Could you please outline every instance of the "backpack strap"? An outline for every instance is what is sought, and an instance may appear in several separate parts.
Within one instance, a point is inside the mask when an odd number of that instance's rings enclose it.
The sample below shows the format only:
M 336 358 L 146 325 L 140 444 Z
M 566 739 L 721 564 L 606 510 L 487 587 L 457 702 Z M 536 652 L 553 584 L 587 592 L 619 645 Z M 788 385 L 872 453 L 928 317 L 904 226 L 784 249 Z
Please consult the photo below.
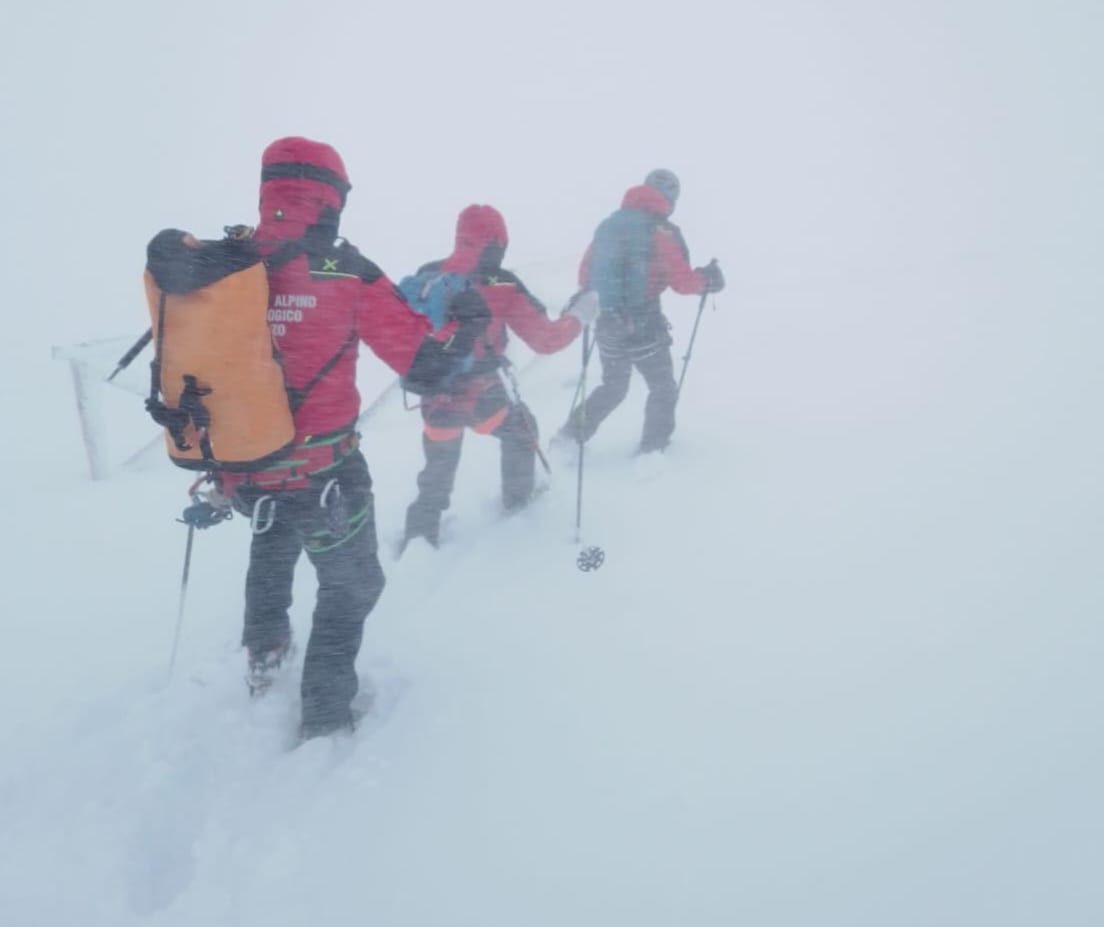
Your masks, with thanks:
M 330 373 L 345 353 L 356 344 L 358 337 L 357 331 L 353 327 L 337 351 L 316 373 L 302 388 L 287 387 L 290 411 L 295 414 L 303 404 L 310 393 L 322 379 Z
M 290 386 L 286 388 L 289 401 L 289 407 L 293 415 L 299 410 L 312 390 L 330 373 L 346 352 L 355 345 L 358 339 L 358 334 L 354 326 L 338 349 L 303 387 L 295 388 Z M 269 272 L 277 270 L 308 251 L 308 235 L 303 238 L 287 241 L 282 244 L 265 259 L 264 263 Z
M 185 420 L 190 419 L 194 426 L 200 438 L 200 447 L 204 460 L 211 461 L 214 457 L 209 435 L 209 428 L 211 419 L 209 410 L 202 404 L 202 398 L 212 392 L 212 388 L 199 386 L 195 376 L 185 374 L 183 378 L 185 385 L 180 397 L 178 412 L 182 412 Z
M 183 436 L 183 429 L 186 424 L 186 416 L 178 410 L 171 410 L 160 400 L 161 386 L 161 361 L 163 348 L 165 321 L 166 292 L 161 290 L 159 298 L 157 333 L 155 344 L 154 357 L 150 364 L 150 391 L 145 403 L 146 409 L 156 423 L 169 431 L 178 450 L 190 449 Z
M 270 272 L 277 270 L 284 266 L 306 251 L 303 239 L 293 239 L 285 242 L 264 259 L 266 270 Z
M 200 448 L 205 460 L 213 460 L 213 453 L 208 432 L 210 413 L 201 401 L 203 397 L 210 394 L 212 390 L 207 387 L 200 387 L 195 376 L 187 374 L 183 375 L 184 385 L 177 408 L 171 408 L 160 400 L 163 346 L 166 306 L 166 293 L 162 290 L 159 299 L 157 335 L 154 358 L 151 362 L 151 379 L 150 394 L 146 401 L 146 409 L 156 423 L 168 431 L 177 449 L 184 452 L 191 449 L 184 435 L 184 430 L 191 422 L 200 436 Z

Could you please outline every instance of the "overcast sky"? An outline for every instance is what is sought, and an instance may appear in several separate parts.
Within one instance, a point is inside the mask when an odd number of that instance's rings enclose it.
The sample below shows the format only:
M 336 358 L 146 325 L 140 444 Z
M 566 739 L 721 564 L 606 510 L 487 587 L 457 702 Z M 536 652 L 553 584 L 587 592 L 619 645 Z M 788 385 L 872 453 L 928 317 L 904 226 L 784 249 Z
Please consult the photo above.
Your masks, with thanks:
M 769 3 L 462 3 L 120 2 L 88 4 L 47 0 L 7 13 L 3 61 L 6 248 L 27 269 L 18 286 L 49 338 L 130 331 L 141 308 L 134 280 L 149 235 L 170 223 L 215 236 L 223 223 L 254 218 L 259 153 L 277 135 L 301 134 L 331 142 L 344 154 L 354 187 L 344 225 L 348 235 L 395 276 L 448 248 L 455 212 L 472 200 L 498 204 L 511 227 L 514 264 L 579 255 L 593 226 L 652 166 L 667 166 L 682 176 L 684 195 L 677 214 L 699 262 L 717 255 L 736 279 L 772 286 L 777 273 L 804 276 L 850 263 L 916 260 L 1013 247 L 1063 247 L 1100 239 L 1102 122 L 1098 117 L 1102 6 L 1094 2 L 986 2 L 982 0 L 781 0 Z
M 353 185 L 343 232 L 395 279 L 449 250 L 456 213 L 470 202 L 491 202 L 504 212 L 512 237 L 506 263 L 540 284 L 550 304 L 564 295 L 593 228 L 652 167 L 667 166 L 683 178 L 676 214 L 697 265 L 717 256 L 730 280 L 722 305 L 741 319 L 732 382 L 712 384 L 766 423 L 792 413 L 822 427 L 899 420 L 912 430 L 949 426 L 976 442 L 986 466 L 1005 470 L 1009 456 L 1051 448 L 1048 466 L 1092 468 L 1102 452 L 1091 428 L 1101 395 L 1104 211 L 1104 120 L 1098 118 L 1104 7 L 1093 0 L 896 0 L 647 3 L 450 4 L 146 2 L 64 3 L 48 0 L 9 12 L 0 59 L 5 135 L 1 150 L 9 313 L 15 319 L 0 347 L 20 388 L 7 391 L 5 420 L 24 430 L 76 429 L 65 371 L 48 360 L 49 345 L 139 334 L 148 323 L 139 281 L 147 239 L 166 225 L 214 238 L 226 223 L 255 220 L 260 151 L 275 137 L 298 133 L 334 144 L 344 156 Z
M 699 548 L 727 553 L 773 544 L 781 564 L 796 549 L 793 590 L 816 577 L 838 591 L 835 602 L 814 602 L 826 636 L 862 660 L 862 642 L 845 637 L 854 601 L 866 602 L 872 627 L 910 667 L 918 718 L 928 717 L 927 686 L 956 721 L 961 708 L 943 688 L 945 665 L 928 679 L 899 629 L 876 622 L 883 602 L 917 617 L 922 640 L 968 641 L 953 654 L 960 680 L 994 701 L 1006 743 L 1036 765 L 1024 770 L 994 753 L 994 766 L 1031 790 L 991 794 L 990 780 L 960 800 L 986 798 L 1010 833 L 1008 806 L 1046 823 L 1007 840 L 987 826 L 976 846 L 1021 868 L 1056 873 L 1069 858 L 1091 871 L 1088 849 L 1098 852 L 1100 746 L 1091 736 L 1104 645 L 1104 4 L 1100 0 L 761 0 L 761 2 L 60 2 L 8 3 L 0 33 L 0 235 L 6 270 L 0 467 L 12 529 L 0 534 L 0 563 L 19 576 L 13 608 L 29 641 L 55 634 L 70 619 L 112 654 L 123 643 L 88 625 L 85 588 L 74 583 L 72 615 L 45 614 L 34 582 L 57 587 L 90 569 L 80 530 L 103 524 L 103 537 L 133 541 L 129 473 L 108 484 L 88 484 L 68 371 L 49 359 L 49 346 L 105 337 L 136 337 L 149 323 L 140 282 L 147 240 L 162 227 L 185 227 L 204 238 L 255 220 L 261 151 L 274 137 L 301 134 L 331 143 L 343 154 L 353 184 L 342 231 L 395 279 L 450 248 L 456 213 L 472 201 L 499 206 L 512 232 L 506 263 L 561 297 L 596 224 L 655 166 L 675 170 L 683 180 L 675 219 L 683 227 L 695 265 L 717 256 L 730 284 L 706 317 L 679 434 L 751 501 L 750 518 L 675 540 L 679 569 L 697 567 Z M 153 431 L 137 398 L 111 392 L 130 417 L 112 416 L 110 430 L 134 428 L 137 447 Z M 371 466 L 400 464 L 401 446 L 372 432 L 365 441 Z M 1071 837 L 1065 855 L 1036 863 L 1036 833 Z M 670 297 L 664 305 L 684 340 L 697 301 Z M 114 596 L 134 565 L 103 559 Z M 17 645 L 8 660 L 27 675 L 37 671 Z M 881 692 L 855 689 L 863 705 L 877 705 Z M 1046 739 L 1020 741 L 1021 720 Z M 665 485 L 681 492 L 676 457 Z

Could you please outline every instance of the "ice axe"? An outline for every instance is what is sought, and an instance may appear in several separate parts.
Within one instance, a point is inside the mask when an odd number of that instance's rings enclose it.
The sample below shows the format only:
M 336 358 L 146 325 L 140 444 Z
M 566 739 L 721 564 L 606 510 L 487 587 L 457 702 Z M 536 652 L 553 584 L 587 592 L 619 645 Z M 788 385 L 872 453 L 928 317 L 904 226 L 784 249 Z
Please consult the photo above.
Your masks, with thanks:
M 112 373 L 106 378 L 108 382 L 112 381 L 116 375 L 129 366 L 141 351 L 149 344 L 152 339 L 152 328 L 146 331 L 127 351 L 119 360 L 116 367 Z

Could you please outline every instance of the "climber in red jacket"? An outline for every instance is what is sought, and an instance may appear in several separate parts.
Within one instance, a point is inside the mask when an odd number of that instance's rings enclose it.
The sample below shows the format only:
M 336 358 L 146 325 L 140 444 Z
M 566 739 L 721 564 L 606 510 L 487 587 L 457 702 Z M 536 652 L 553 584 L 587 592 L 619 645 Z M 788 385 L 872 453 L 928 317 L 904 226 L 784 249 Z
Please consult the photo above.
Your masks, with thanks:
M 355 429 L 361 402 L 355 383 L 358 347 L 361 342 L 404 378 L 407 388 L 426 393 L 452 372 L 482 335 L 491 315 L 480 302 L 460 306 L 447 328 L 436 334 L 426 318 L 412 309 L 382 270 L 338 236 L 338 224 L 350 186 L 342 159 L 331 146 L 294 136 L 272 142 L 261 157 L 260 222 L 253 237 L 269 268 L 269 325 L 283 365 L 295 427 L 295 446 L 266 470 L 246 474 L 220 473 L 220 488 L 252 522 L 253 535 L 247 579 L 243 644 L 248 649 L 250 686 L 256 691 L 267 688 L 272 672 L 288 654 L 291 637 L 289 618 L 295 564 L 304 549 L 318 575 L 318 596 L 303 664 L 301 737 L 307 738 L 354 726 L 351 704 L 358 688 L 355 664 L 365 620 L 383 590 L 384 578 L 378 556 L 371 477 Z
M 442 512 L 449 506 L 465 428 L 498 438 L 501 443 L 502 502 L 507 511 L 523 507 L 533 493 L 538 430 L 534 416 L 503 382 L 508 331 L 514 332 L 533 350 L 546 354 L 564 349 L 597 314 L 597 300 L 577 300 L 559 319 L 550 319 L 544 306 L 529 292 L 517 275 L 500 266 L 509 240 L 504 220 L 496 208 L 486 205 L 470 205 L 459 214 L 454 249 L 450 257 L 425 265 L 400 285 L 407 294 L 425 292 L 445 277 L 460 295 L 451 297 L 450 307 L 478 296 L 490 311 L 490 321 L 483 336 L 477 340 L 464 372 L 447 380 L 445 388 L 426 394 L 421 406 L 424 423 L 423 444 L 426 462 L 417 479 L 419 495 L 408 508 L 403 546 L 417 536 L 437 547 Z M 453 310 L 447 307 L 435 324 L 447 319 Z

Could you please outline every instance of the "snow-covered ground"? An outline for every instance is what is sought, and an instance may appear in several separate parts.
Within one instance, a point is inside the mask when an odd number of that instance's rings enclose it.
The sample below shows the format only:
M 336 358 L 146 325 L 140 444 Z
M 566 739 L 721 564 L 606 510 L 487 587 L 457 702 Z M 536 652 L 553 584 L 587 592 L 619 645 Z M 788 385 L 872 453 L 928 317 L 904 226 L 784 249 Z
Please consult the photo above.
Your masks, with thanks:
M 684 20 L 649 19 L 649 10 L 588 10 L 589 30 L 549 9 L 494 61 L 433 38 L 440 59 L 402 81 L 370 83 L 363 125 L 348 125 L 349 103 L 288 89 L 247 110 L 242 76 L 260 39 L 242 10 L 227 8 L 217 36 L 154 4 L 55 22 L 52 3 L 18 21 L 4 65 L 16 126 L 1 155 L 14 207 L 3 231 L 13 307 L 3 345 L 3 607 L 0 672 L 0 923 L 16 925 L 665 925 L 1098 925 L 1104 918 L 1102 518 L 1104 147 L 1094 112 L 1101 19 L 1094 4 L 789 3 L 682 11 Z M 601 571 L 575 570 L 573 462 L 557 460 L 549 492 L 512 519 L 496 513 L 497 442 L 469 434 L 443 549 L 392 553 L 420 463 L 419 419 L 391 395 L 364 427 L 388 587 L 369 622 L 359 667 L 379 706 L 355 736 L 286 748 L 296 717 L 296 666 L 263 701 L 247 698 L 238 641 L 249 530 L 240 519 L 197 536 L 177 669 L 167 680 L 186 531 L 176 522 L 189 478 L 156 453 L 90 482 L 68 373 L 48 347 L 143 328 L 139 271 L 146 237 L 169 223 L 210 235 L 252 207 L 260 147 L 286 131 L 329 138 L 345 153 L 354 184 L 346 229 L 393 276 L 446 251 L 455 211 L 472 200 L 500 204 L 514 235 L 507 261 L 553 306 L 561 304 L 590 229 L 645 170 L 663 163 L 683 175 L 682 223 L 696 263 L 720 257 L 731 284 L 706 311 L 669 452 L 632 459 L 644 405 L 641 381 L 588 449 L 583 540 L 607 550 Z M 478 89 L 505 64 L 522 77 L 499 85 L 508 112 L 447 165 L 419 148 L 389 150 L 418 132 L 405 118 L 453 72 L 450 60 L 474 68 Z M 549 435 L 566 413 L 580 362 L 578 347 L 533 364 L 519 351 L 522 391 Z M 371 25 L 350 8 L 339 36 L 305 23 L 301 43 L 334 42 L 331 88 L 363 86 L 377 66 L 354 39 Z M 115 463 L 154 436 L 136 396 L 103 386 L 104 435 Z M 578 128 L 597 129 L 633 75 L 662 85 L 629 116 L 664 109 L 667 126 L 641 121 L 586 149 Z M 305 638 L 315 586 L 303 565 L 292 620 Z M 667 299 L 681 357 L 697 300 Z M 389 381 L 366 350 L 361 361 L 366 402 Z M 201 121 L 204 144 L 187 139 L 161 100 Z M 514 36 L 508 20 L 480 21 L 451 35 Z M 391 9 L 373 24 L 399 35 L 415 21 Z M 661 77 L 625 49 L 669 55 Z M 84 68 L 81 80 L 49 64 L 60 53 Z M 472 122 L 445 108 L 450 132 Z
M 177 674 L 165 684 L 185 531 L 173 519 L 188 478 L 163 462 L 92 485 L 78 473 L 8 500 L 12 522 L 25 527 L 13 574 L 4 668 L 6 756 L 1 797 L 0 890 L 16 924 L 334 924 L 689 923 L 1039 923 L 1060 909 L 1063 923 L 1091 924 L 1100 911 L 1100 654 L 1099 517 L 1090 461 L 1061 454 L 1061 468 L 1021 445 L 1074 442 L 1066 415 L 1030 405 L 1039 383 L 1023 355 L 986 363 L 993 382 L 964 395 L 970 360 L 992 348 L 985 330 L 946 338 L 940 317 L 906 323 L 897 363 L 833 360 L 883 295 L 848 281 L 850 307 L 814 332 L 791 328 L 804 296 L 751 299 L 722 295 L 706 316 L 687 382 L 678 440 L 663 457 L 630 458 L 641 414 L 642 383 L 594 442 L 585 477 L 584 535 L 609 555 L 599 573 L 575 570 L 573 467 L 558 462 L 550 491 L 515 519 L 496 515 L 496 442 L 469 435 L 446 545 L 438 553 L 414 545 L 397 564 L 391 552 L 419 463 L 418 420 L 394 398 L 366 426 L 389 587 L 371 620 L 359 668 L 377 687 L 380 709 L 353 739 L 286 748 L 295 720 L 295 669 L 266 700 L 247 699 L 237 641 L 248 532 L 239 521 L 198 536 Z M 521 386 L 547 429 L 565 413 L 579 362 L 575 349 L 527 368 Z M 934 298 L 914 279 L 893 297 L 904 319 Z M 305 635 L 314 583 L 308 568 L 300 575 L 294 625 Z M 46 588 L 18 584 L 39 557 L 63 568 Z M 786 385 L 795 366 L 819 371 L 817 395 L 797 395 Z M 670 300 L 685 339 L 695 300 Z M 929 367 L 940 368 L 929 389 L 912 388 Z

